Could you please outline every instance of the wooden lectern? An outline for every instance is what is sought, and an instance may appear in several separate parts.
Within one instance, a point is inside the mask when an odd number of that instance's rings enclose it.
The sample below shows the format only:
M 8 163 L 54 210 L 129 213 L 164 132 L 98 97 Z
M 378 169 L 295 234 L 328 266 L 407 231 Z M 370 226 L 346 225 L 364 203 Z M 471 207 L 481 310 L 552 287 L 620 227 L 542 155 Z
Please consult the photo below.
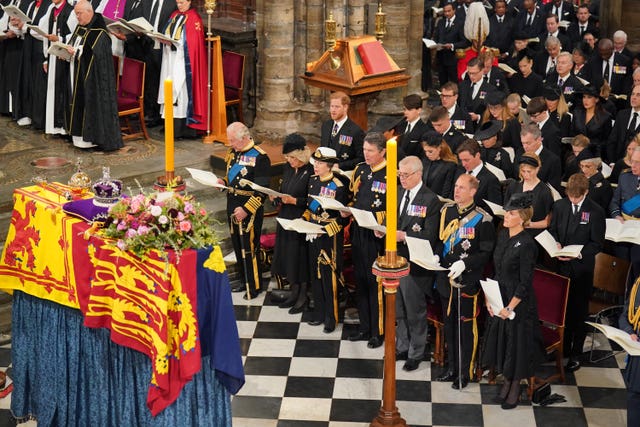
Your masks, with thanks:
M 208 47 L 210 50 L 209 55 L 210 59 L 209 70 L 210 68 L 209 85 L 208 89 L 210 96 L 209 133 L 204 137 L 203 142 L 206 143 L 219 142 L 228 145 L 226 131 L 227 123 L 225 97 L 224 80 L 222 58 L 221 38 L 217 36 L 207 38 Z
M 352 99 L 349 111 L 349 117 L 366 131 L 368 127 L 368 102 L 373 99 L 383 90 L 406 86 L 411 76 L 405 73 L 406 69 L 400 68 L 383 48 L 382 51 L 389 63 L 390 67 L 388 71 L 372 74 L 368 73 L 358 50 L 359 45 L 378 41 L 375 37 L 367 35 L 342 39 L 337 40 L 335 48 L 324 53 L 319 60 L 308 64 L 306 73 L 301 78 L 309 85 L 332 91 L 342 91 L 348 94 Z

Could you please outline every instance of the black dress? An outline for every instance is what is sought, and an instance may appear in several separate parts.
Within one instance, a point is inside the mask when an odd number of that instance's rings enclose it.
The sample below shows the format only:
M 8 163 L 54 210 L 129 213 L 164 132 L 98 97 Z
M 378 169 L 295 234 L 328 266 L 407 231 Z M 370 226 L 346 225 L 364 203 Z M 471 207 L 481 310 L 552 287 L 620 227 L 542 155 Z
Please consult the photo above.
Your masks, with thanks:
M 606 161 L 610 161 L 607 158 L 607 150 L 606 146 L 609 135 L 612 131 L 611 118 L 611 114 L 602 108 L 597 108 L 593 117 L 586 123 L 586 109 L 578 107 L 573 111 L 573 118 L 571 130 L 571 136 L 582 134 L 588 137 L 590 141 L 590 146 Z
M 305 240 L 305 235 L 292 231 L 286 231 L 278 223 L 271 272 L 285 278 L 291 283 L 309 283 L 308 255 L 308 246 Z M 291 219 L 301 218 L 306 209 L 309 178 L 313 175 L 313 166 L 308 164 L 295 170 L 288 163 L 284 166 L 283 177 L 280 192 L 296 197 L 296 204 L 281 204 L 278 218 Z
M 515 74 L 509 79 L 509 83 L 512 93 L 518 93 L 521 97 L 525 95 L 532 99 L 538 96 L 542 96 L 543 82 L 543 78 L 536 73 L 532 72 L 529 76 L 525 77 L 520 73 Z M 523 99 L 522 104 L 523 108 L 526 108 L 526 104 Z M 516 70 L 518 69 L 516 63 Z
M 496 315 L 488 318 L 484 338 L 482 361 L 483 367 L 493 368 L 509 380 L 527 378 L 533 375 L 542 355 L 542 343 L 539 325 L 536 300 L 532 285 L 535 262 L 537 255 L 537 247 L 532 237 L 523 231 L 510 238 L 506 229 L 499 234 L 496 247 L 494 251 L 495 278 L 499 283 L 504 306 L 507 306 L 514 296 L 521 300 L 514 310 L 516 318 L 503 320 Z
M 534 195 L 533 200 L 533 215 L 531 219 L 531 222 L 541 221 L 550 213 L 554 202 L 552 193 L 548 186 L 544 182 L 540 181 L 531 191 Z M 505 193 L 504 203 L 507 204 L 512 194 L 523 192 L 523 184 L 522 180 L 517 182 L 512 182 L 507 189 Z M 534 237 L 542 231 L 542 229 L 532 229 L 528 228 L 527 231 Z

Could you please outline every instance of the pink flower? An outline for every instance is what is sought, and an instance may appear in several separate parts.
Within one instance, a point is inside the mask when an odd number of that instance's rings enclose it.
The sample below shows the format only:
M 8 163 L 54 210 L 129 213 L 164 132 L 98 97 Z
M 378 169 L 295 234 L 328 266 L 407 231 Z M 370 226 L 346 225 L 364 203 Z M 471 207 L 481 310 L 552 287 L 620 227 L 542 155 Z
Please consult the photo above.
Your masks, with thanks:
M 125 236 L 126 238 L 130 238 L 134 237 L 139 233 L 134 229 L 131 228 L 126 231 Z
M 117 225 L 117 230 L 122 231 L 126 229 L 127 228 L 127 224 L 123 221 L 120 221 Z
M 206 214 L 206 210 L 203 208 L 201 208 L 200 211 L 200 215 L 205 216 Z
M 195 211 L 193 205 L 189 202 L 185 202 L 184 207 L 184 212 L 188 214 L 191 213 L 195 213 Z
M 124 240 L 118 240 L 116 244 L 119 249 L 124 251 L 125 250 L 127 249 L 127 246 Z
M 191 222 L 187 221 L 182 221 L 179 223 L 179 227 L 180 231 L 185 232 L 187 232 L 191 230 Z
M 167 224 L 169 221 L 168 217 L 166 215 L 162 215 L 158 218 L 158 222 L 161 224 Z
M 162 213 L 162 209 L 161 207 L 157 205 L 153 205 L 152 207 L 151 205 L 150 212 L 151 214 L 156 217 L 160 216 Z
M 177 219 L 179 221 L 183 221 L 185 219 L 185 215 L 181 212 L 178 212 Z
M 137 231 L 139 235 L 144 235 L 149 233 L 151 229 L 147 226 L 143 225 L 141 225 L 138 229 Z

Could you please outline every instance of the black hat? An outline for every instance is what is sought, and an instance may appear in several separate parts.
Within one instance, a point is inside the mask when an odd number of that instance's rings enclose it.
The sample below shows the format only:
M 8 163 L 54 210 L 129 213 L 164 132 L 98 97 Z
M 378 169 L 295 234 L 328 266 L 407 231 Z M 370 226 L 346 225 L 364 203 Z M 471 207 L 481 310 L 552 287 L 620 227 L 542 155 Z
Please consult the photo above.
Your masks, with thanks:
M 530 60 L 533 60 L 535 56 L 535 52 L 528 48 L 524 49 L 518 53 L 517 58 L 517 62 L 520 62 L 522 59 L 526 58 Z
M 421 135 L 420 140 L 423 144 L 433 147 L 439 147 L 443 140 L 443 138 L 441 134 L 433 130 L 429 130 Z
M 304 150 L 306 143 L 305 139 L 300 135 L 296 133 L 286 135 L 282 149 L 282 154 L 286 154 L 296 150 Z
M 596 86 L 592 84 L 587 84 L 589 85 L 586 85 L 577 92 L 583 95 L 588 95 L 593 97 L 600 98 L 600 94 L 599 91 Z
M 419 95 L 415 94 L 412 94 L 405 97 L 404 96 L 403 103 L 404 107 L 409 110 L 410 109 L 417 109 L 422 108 L 422 99 Z
M 553 84 L 548 84 L 543 87 L 543 97 L 548 100 L 554 101 L 559 99 L 561 95 L 561 90 L 557 85 Z
M 328 163 L 338 163 L 339 161 L 335 150 L 331 148 L 327 147 L 318 147 L 310 159 L 312 164 L 314 160 L 323 162 Z
M 537 159 L 533 157 L 526 155 L 522 155 L 519 160 L 518 163 L 519 165 L 524 164 L 534 167 L 539 167 L 540 165 Z
M 498 134 L 502 127 L 501 122 L 496 120 L 491 120 L 493 121 L 488 121 L 481 125 L 474 135 L 474 140 L 481 141 L 486 140 Z
M 533 202 L 533 194 L 530 190 L 526 192 L 518 193 L 514 193 L 511 197 L 507 203 L 503 208 L 506 211 L 525 209 L 532 206 Z
M 576 160 L 579 164 L 581 161 L 595 159 L 601 157 L 595 153 L 593 149 L 589 146 L 587 146 L 576 156 Z
M 397 117 L 387 116 L 383 116 L 377 120 L 374 126 L 370 130 L 370 132 L 378 132 L 383 133 L 391 130 L 395 128 L 402 120 Z
M 497 90 L 493 90 L 488 92 L 485 96 L 485 103 L 492 106 L 497 105 L 501 105 L 505 99 L 506 97 L 504 93 L 504 92 Z

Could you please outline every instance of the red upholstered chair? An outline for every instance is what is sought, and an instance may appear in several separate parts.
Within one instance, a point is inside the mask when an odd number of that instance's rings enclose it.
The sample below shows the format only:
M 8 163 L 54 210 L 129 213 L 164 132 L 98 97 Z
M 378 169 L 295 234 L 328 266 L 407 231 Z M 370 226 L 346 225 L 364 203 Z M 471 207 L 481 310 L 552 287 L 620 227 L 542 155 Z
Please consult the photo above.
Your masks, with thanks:
M 148 135 L 144 118 L 144 98 L 145 64 L 144 62 L 125 57 L 123 61 L 123 70 L 118 90 L 117 102 L 118 104 L 118 114 L 120 118 L 124 118 L 126 125 L 121 128 L 124 140 L 142 137 L 148 140 Z M 140 122 L 140 131 L 135 132 L 131 125 L 130 120 L 130 115 L 137 115 Z
M 529 396 L 530 398 L 537 383 L 553 381 L 559 379 L 563 384 L 565 380 L 564 367 L 562 363 L 563 353 L 563 344 L 565 324 L 565 319 L 570 279 L 560 275 L 535 268 L 533 280 L 533 286 L 537 302 L 538 316 L 541 323 L 541 332 L 544 345 L 547 355 L 555 352 L 556 368 L 556 373 L 547 378 L 542 379 L 535 377 L 529 378 Z
M 443 315 L 439 296 L 437 294 L 434 300 L 427 300 L 427 321 L 434 327 L 436 334 L 433 352 L 434 363 L 440 366 L 444 366 L 445 361 L 444 340 L 444 334 L 443 330 L 444 326 L 442 315 Z
M 225 89 L 225 107 L 237 105 L 237 115 L 238 121 L 243 122 L 243 107 L 242 103 L 244 79 L 245 55 L 229 51 L 223 51 L 222 56 L 223 73 Z

